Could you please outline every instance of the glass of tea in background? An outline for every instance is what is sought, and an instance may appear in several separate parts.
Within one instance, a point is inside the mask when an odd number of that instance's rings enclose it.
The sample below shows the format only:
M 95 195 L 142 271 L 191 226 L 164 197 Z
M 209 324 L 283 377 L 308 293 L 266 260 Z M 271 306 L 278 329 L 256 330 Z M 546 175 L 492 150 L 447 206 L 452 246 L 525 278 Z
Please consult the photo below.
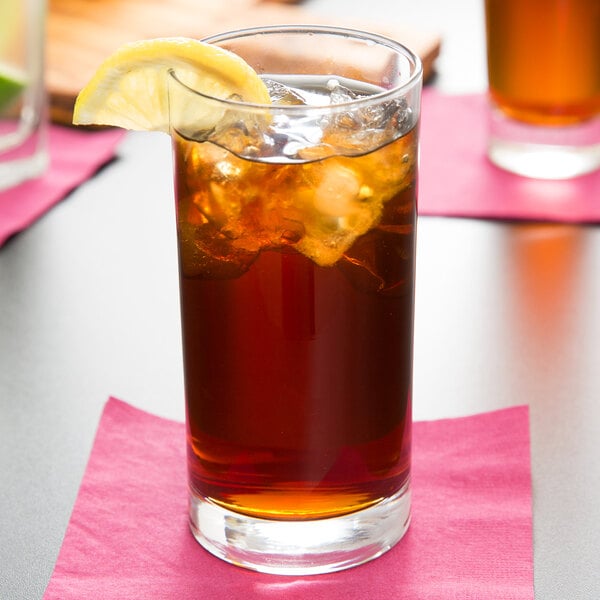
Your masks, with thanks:
M 191 528 L 198 541 L 216 556 L 245 567 L 271 573 L 304 574 L 336 571 L 370 560 L 392 547 L 407 530 L 410 512 L 410 459 L 416 204 L 421 68 L 419 58 L 395 42 L 369 34 L 333 28 L 272 27 L 224 34 L 205 40 L 239 54 L 267 81 L 273 105 L 255 105 L 201 96 L 172 73 L 170 85 L 171 131 L 174 151 L 186 405 Z M 223 116 L 217 128 L 202 129 L 202 111 L 208 106 Z M 197 125 L 188 125 L 197 111 Z
M 491 102 L 491 127 L 488 153 L 492 162 L 509 171 L 536 178 L 559 179 L 577 176 L 600 168 L 600 0 L 485 0 L 489 91 Z

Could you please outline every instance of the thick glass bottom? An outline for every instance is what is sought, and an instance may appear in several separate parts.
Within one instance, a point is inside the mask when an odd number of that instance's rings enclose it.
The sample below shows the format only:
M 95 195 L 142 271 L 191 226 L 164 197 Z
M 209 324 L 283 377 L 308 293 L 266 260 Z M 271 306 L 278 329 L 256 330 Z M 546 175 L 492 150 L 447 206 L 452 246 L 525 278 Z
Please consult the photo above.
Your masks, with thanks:
M 488 156 L 493 163 L 502 168 L 513 173 L 533 178 L 556 180 L 576 177 L 600 169 L 600 117 L 578 125 L 559 127 L 536 126 L 513 121 L 496 109 L 492 109 L 490 117 L 490 134 L 488 146 Z
M 39 123 L 20 122 L 15 124 L 12 120 L 0 120 L 0 191 L 17 185 L 25 181 L 42 175 L 49 165 L 49 157 L 46 144 L 46 132 L 45 123 Z
M 33 156 L 21 159 L 6 162 L 0 161 L 0 191 L 15 186 L 28 180 L 36 178 L 42 175 L 47 168 L 49 161 L 47 153 L 44 151 Z
M 254 518 L 227 510 L 206 499 L 190 494 L 190 521 L 192 532 L 199 543 L 212 554 L 235 565 L 266 573 L 285 575 L 307 575 L 333 572 L 353 567 L 378 557 L 394 546 L 403 536 L 408 528 L 410 520 L 410 486 L 408 481 L 398 493 L 366 509 L 339 517 L 306 521 L 279 521 Z

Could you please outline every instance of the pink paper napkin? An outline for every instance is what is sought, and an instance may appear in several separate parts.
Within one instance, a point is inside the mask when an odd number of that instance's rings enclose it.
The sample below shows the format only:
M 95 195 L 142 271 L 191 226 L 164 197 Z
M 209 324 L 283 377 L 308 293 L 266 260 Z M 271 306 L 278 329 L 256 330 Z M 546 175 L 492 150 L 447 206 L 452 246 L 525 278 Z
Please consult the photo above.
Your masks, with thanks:
M 0 192 L 0 246 L 11 236 L 29 226 L 77 186 L 92 175 L 98 168 L 112 157 L 116 146 L 125 133 L 121 130 L 112 129 L 93 132 L 54 125 L 49 126 L 49 144 L 50 164 L 46 173 L 40 178 L 23 183 L 13 188 Z
M 107 600 L 207 600 L 298 599 L 325 600 L 425 600 L 466 599 L 533 600 L 532 523 L 528 407 L 517 407 L 465 418 L 414 423 L 413 516 L 409 531 L 401 542 L 381 558 L 356 568 L 334 574 L 304 577 L 271 576 L 252 572 L 227 564 L 205 552 L 192 537 L 187 524 L 184 425 L 145 413 L 116 399 L 110 399 L 104 410 L 90 458 L 52 578 L 45 593 L 44 600 L 98 599 Z
M 488 111 L 485 94 L 451 96 L 426 88 L 423 97 L 421 128 L 421 165 L 419 183 L 419 214 L 424 215 L 574 222 L 600 222 L 600 171 L 566 181 L 548 181 L 531 179 L 508 173 L 494 166 L 486 157 Z

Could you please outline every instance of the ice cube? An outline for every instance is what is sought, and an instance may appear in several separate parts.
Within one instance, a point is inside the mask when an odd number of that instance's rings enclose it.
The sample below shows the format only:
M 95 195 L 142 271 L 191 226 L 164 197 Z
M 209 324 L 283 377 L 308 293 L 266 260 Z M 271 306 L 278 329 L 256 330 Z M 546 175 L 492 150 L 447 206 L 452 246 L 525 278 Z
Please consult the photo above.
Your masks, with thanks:
M 265 78 L 265 84 L 268 90 L 270 98 L 274 104 L 293 105 L 302 105 L 306 103 L 301 94 L 297 91 L 279 82 Z
M 180 256 L 182 272 L 188 277 L 196 277 L 213 279 L 224 279 L 235 278 L 246 272 L 258 255 L 258 252 L 236 247 L 231 242 L 215 225 L 200 217 L 196 218 L 197 223 L 193 223 L 187 214 L 185 218 L 179 218 L 179 236 Z M 179 207 L 186 213 L 190 210 L 195 210 L 195 206 L 184 206 Z
M 269 131 L 269 136 L 273 143 L 273 147 L 279 149 L 283 155 L 291 159 L 301 158 L 303 149 L 311 148 L 320 144 L 323 134 L 323 130 L 319 123 L 310 115 L 304 118 L 291 119 L 284 115 L 276 115 Z
M 411 224 L 389 228 L 378 227 L 368 232 L 357 240 L 344 254 L 343 258 L 339 263 L 340 270 L 356 288 L 366 292 L 377 292 L 389 295 L 402 295 L 410 293 L 411 275 L 411 262 L 413 238 L 413 228 Z
M 328 96 L 330 104 L 339 104 L 352 101 L 366 96 L 357 93 L 341 84 L 338 79 L 329 79 L 326 85 L 329 92 Z
M 305 236 L 297 243 L 297 248 L 321 266 L 329 266 L 337 262 L 359 236 L 363 234 L 376 224 L 381 214 L 382 206 L 382 199 L 374 195 L 372 190 L 363 179 L 360 172 L 355 168 L 350 159 L 339 157 L 327 163 L 314 163 L 304 171 L 307 201 L 303 209 L 303 217 L 305 225 Z

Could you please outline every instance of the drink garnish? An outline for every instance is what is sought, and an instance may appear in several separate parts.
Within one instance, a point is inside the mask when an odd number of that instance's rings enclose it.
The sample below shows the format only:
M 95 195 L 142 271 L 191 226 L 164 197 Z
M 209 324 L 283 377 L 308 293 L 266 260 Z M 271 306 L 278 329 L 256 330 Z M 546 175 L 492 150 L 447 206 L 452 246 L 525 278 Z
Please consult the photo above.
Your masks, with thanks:
M 74 108 L 73 123 L 79 125 L 91 124 L 116 126 L 127 129 L 169 132 L 168 89 L 168 74 L 171 69 L 184 84 L 202 94 L 223 99 L 233 97 L 248 102 L 266 104 L 271 103 L 267 88 L 256 72 L 239 56 L 222 48 L 189 38 L 173 37 L 137 41 L 124 45 L 103 62 L 91 79 L 78 95 Z M 213 117 L 216 125 L 222 113 L 215 109 Z
M 16 68 L 6 64 L 0 64 L 0 110 L 4 109 L 7 106 L 22 92 L 26 84 L 26 78 L 25 74 Z

